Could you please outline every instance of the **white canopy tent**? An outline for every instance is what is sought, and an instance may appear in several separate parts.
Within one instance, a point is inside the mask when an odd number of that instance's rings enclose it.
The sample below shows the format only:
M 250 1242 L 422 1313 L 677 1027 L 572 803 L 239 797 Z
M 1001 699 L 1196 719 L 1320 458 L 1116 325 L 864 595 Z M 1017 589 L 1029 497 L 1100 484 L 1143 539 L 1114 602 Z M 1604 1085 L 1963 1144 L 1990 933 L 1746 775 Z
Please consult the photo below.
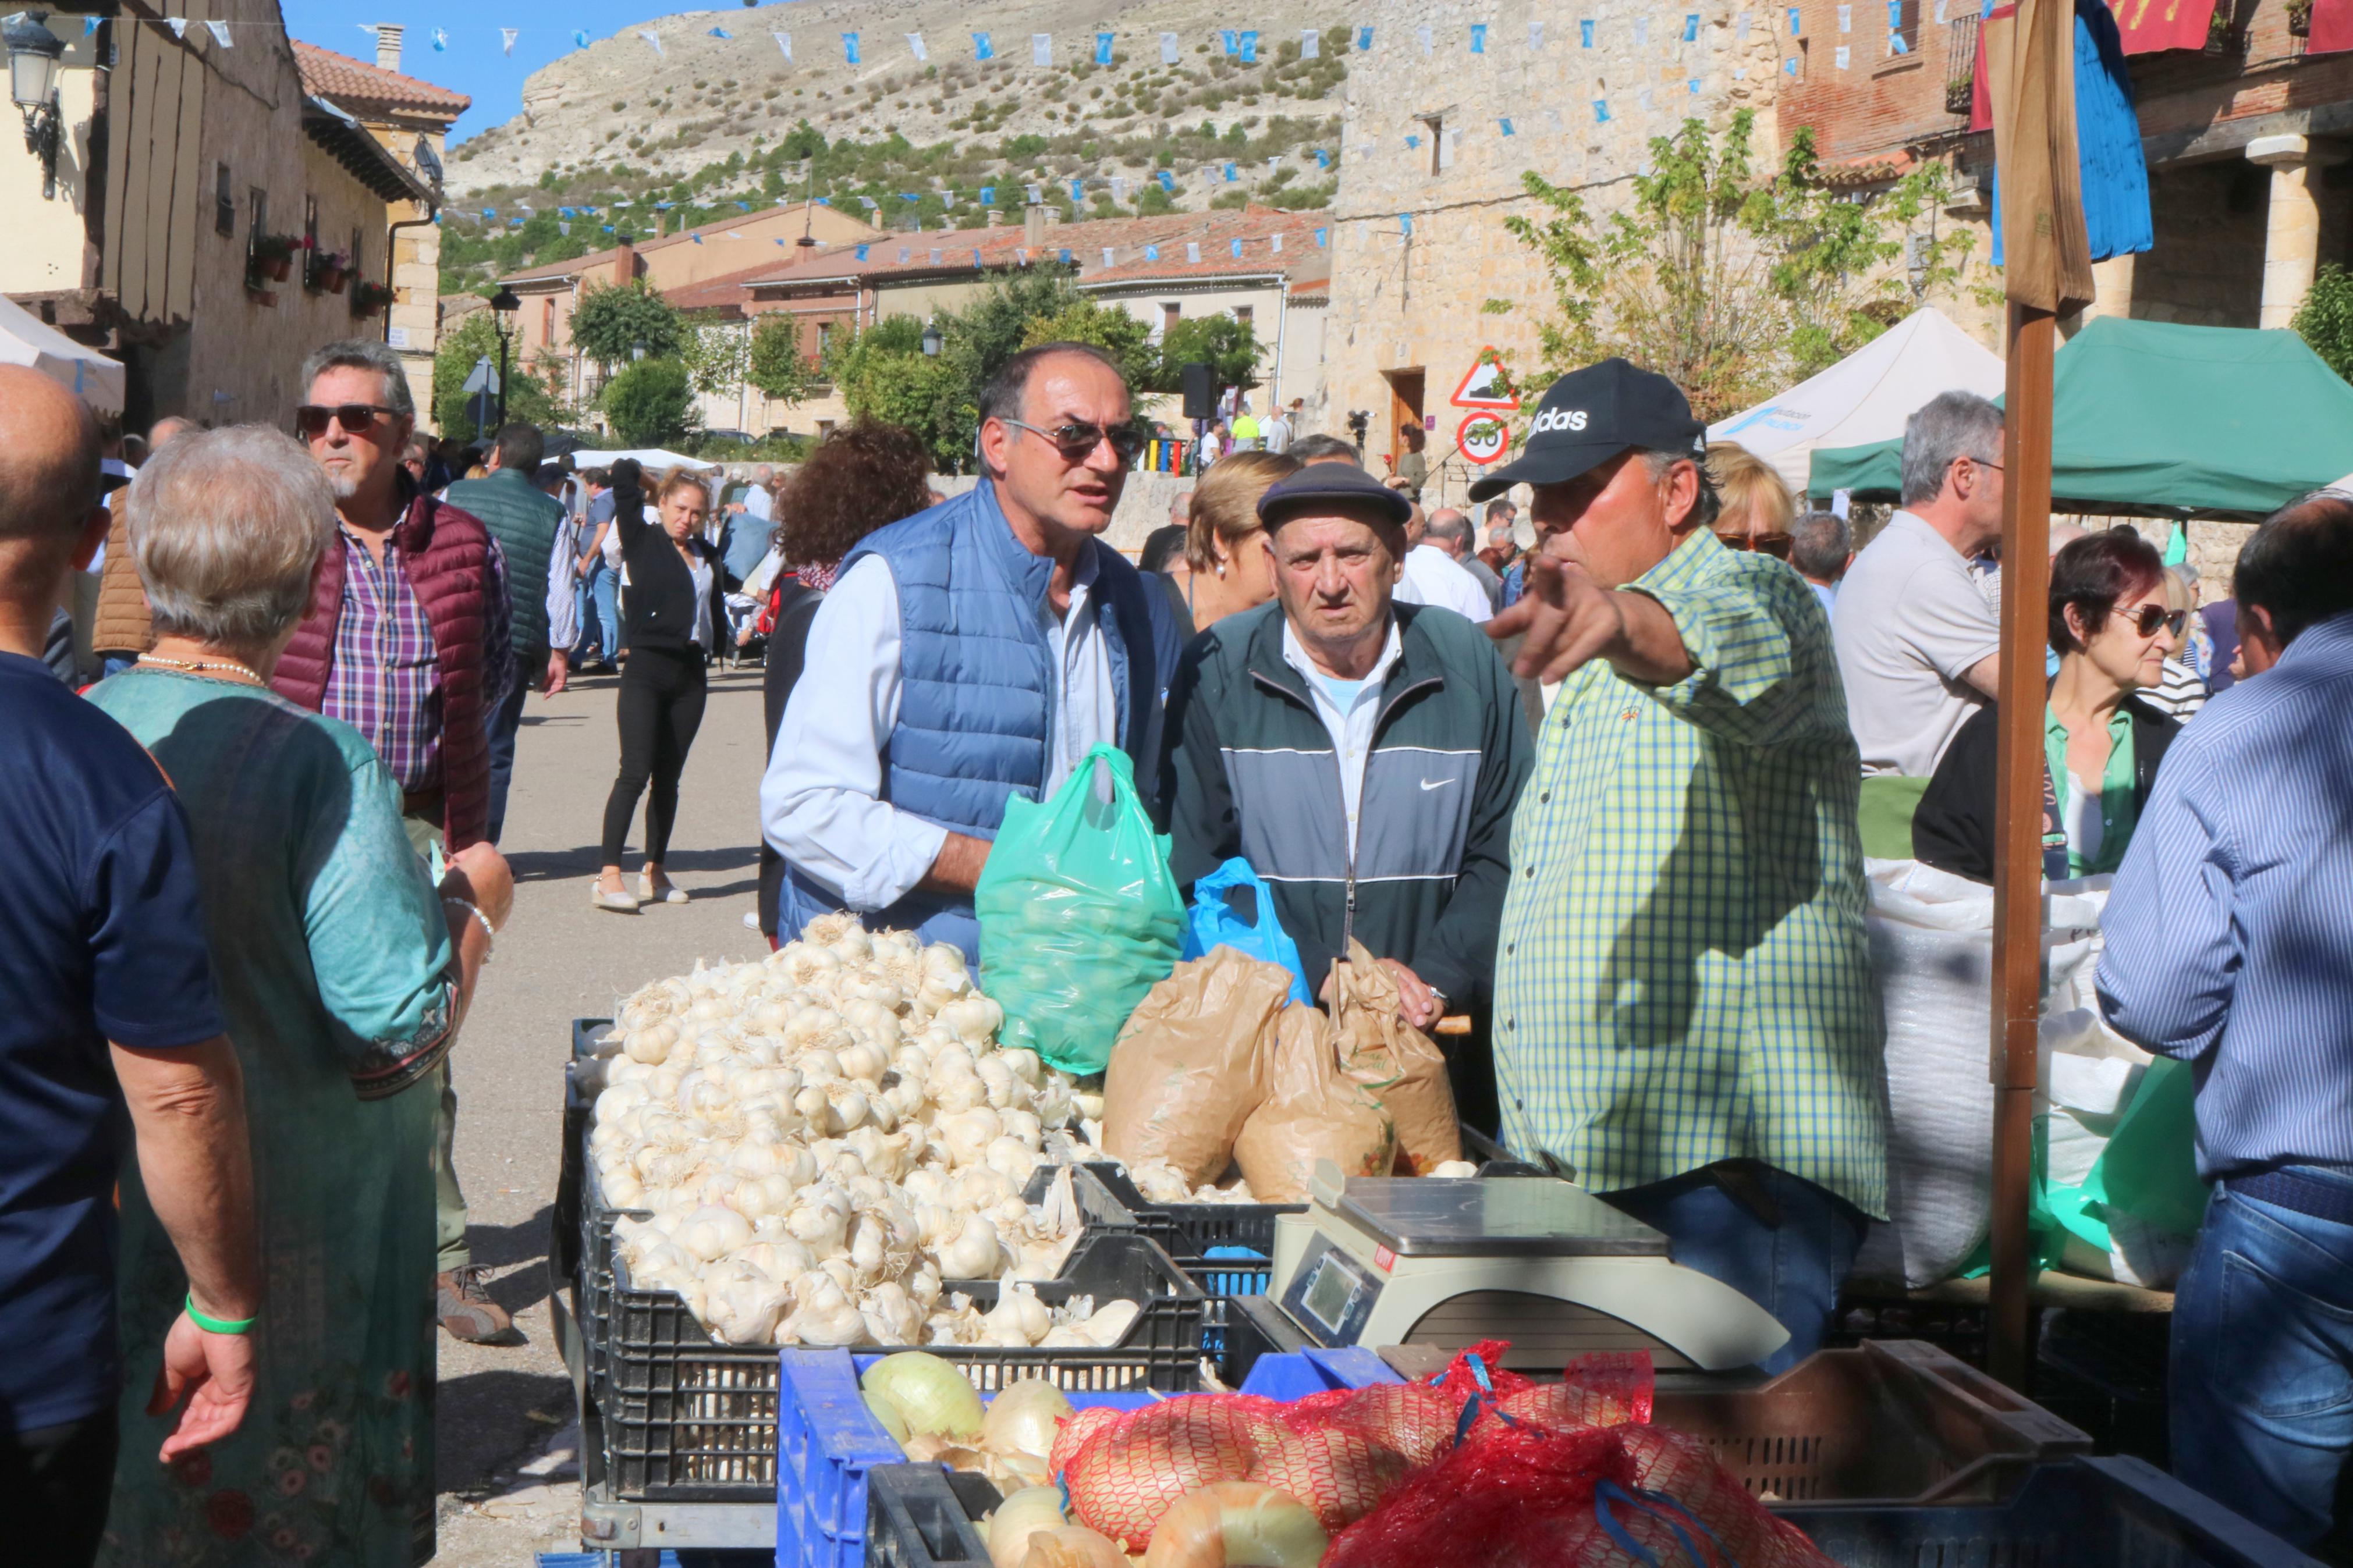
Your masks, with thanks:
M 576 450 L 570 455 L 576 469 L 607 466 L 624 458 L 635 459 L 649 476 L 658 475 L 676 467 L 701 470 L 712 470 L 723 467 L 720 463 L 690 458 L 659 448 L 644 449 Z
M 0 296 L 0 363 L 31 367 L 72 390 L 96 413 L 120 415 L 125 407 L 125 373 L 122 364 L 70 339 L 12 300 Z
M 1942 392 L 1963 389 L 1992 399 L 2004 393 L 2003 360 L 1971 339 L 1934 307 L 1924 307 L 1853 354 L 1779 395 L 1710 426 L 1708 439 L 1734 441 L 1771 464 L 1800 496 L 1807 490 L 1811 451 L 1818 447 L 1835 448 L 1900 438 L 1909 416 Z

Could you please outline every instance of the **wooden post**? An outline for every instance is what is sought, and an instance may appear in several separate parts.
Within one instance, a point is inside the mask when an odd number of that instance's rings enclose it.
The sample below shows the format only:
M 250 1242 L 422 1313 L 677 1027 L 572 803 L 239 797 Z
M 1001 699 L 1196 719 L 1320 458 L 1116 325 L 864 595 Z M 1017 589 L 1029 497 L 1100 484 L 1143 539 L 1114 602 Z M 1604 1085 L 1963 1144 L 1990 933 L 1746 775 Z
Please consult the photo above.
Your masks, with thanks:
M 1996 861 L 1990 1069 L 1995 1089 L 1989 1370 L 2005 1384 L 2023 1390 L 2031 1361 L 2029 1291 L 2032 1277 L 2027 1219 L 2042 969 L 2042 819 L 2053 360 L 2057 317 L 2013 300 L 2009 306 L 2006 396 Z

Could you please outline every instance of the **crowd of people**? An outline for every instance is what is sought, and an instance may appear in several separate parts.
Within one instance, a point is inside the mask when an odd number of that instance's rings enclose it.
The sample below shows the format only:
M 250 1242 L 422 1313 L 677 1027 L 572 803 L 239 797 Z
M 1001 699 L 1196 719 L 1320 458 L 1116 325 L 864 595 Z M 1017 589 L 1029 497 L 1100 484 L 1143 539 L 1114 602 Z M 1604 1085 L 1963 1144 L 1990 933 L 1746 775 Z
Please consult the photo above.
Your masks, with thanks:
M 1405 1022 L 1440 1033 L 1463 1119 L 1667 1234 L 1679 1260 L 1742 1290 L 1788 1330 L 1774 1371 L 1821 1345 L 1869 1222 L 1888 1215 L 1884 1027 L 1865 927 L 1867 854 L 1992 879 L 2004 441 L 2000 410 L 1962 393 L 1932 400 L 1906 427 L 1900 507 L 1858 552 L 1848 515 L 1806 510 L 1770 464 L 1707 437 L 1679 387 L 1614 358 L 1555 382 L 1516 456 L 1433 510 L 1418 429 L 1383 476 L 1290 412 L 1239 427 L 1134 562 L 1104 538 L 1146 442 L 1118 365 L 1085 344 L 1046 342 L 1008 359 L 978 399 L 979 483 L 944 500 L 914 434 L 857 419 L 736 491 L 702 471 L 549 465 L 540 431 L 513 423 L 474 456 L 420 441 L 398 357 L 359 341 L 312 354 L 291 428 L 157 426 L 142 466 L 107 494 L 106 442 L 78 399 L 30 371 L 0 367 L 0 850 L 30 879 L 0 937 L 15 1005 L 0 1015 L 1 1323 L 41 1353 L 0 1369 L 0 1484 L 35 1561 L 172 1563 L 248 1534 L 311 1561 L 404 1563 L 431 1518 L 434 1334 L 512 1339 L 468 1254 L 448 1060 L 512 893 L 500 842 L 527 693 L 618 665 L 617 763 L 591 901 L 619 914 L 686 899 L 663 868 L 714 661 L 763 649 L 759 930 L 776 943 L 837 910 L 978 953 L 974 891 L 1009 798 L 1051 795 L 1103 745 L 1128 758 L 1187 887 L 1237 856 L 1264 879 L 1313 991 L 1357 942 L 1394 977 Z M 2099 992 L 2118 1031 L 2198 1067 L 2199 1162 L 2214 1194 L 2177 1316 L 2175 1443 L 2182 1475 L 2300 1543 L 2328 1535 L 2353 1422 L 2322 1394 L 2353 1370 L 2353 1071 L 2332 1044 L 2353 1028 L 2353 843 L 2340 804 L 2353 753 L 2353 497 L 2320 492 L 2253 531 L 2220 605 L 2136 531 L 2053 529 L 2042 819 L 2048 876 L 2115 875 Z M 87 661 L 57 627 L 76 571 L 98 577 Z M 2229 1346 L 2286 1335 L 2253 1369 Z M 623 862 L 643 802 L 636 889 Z

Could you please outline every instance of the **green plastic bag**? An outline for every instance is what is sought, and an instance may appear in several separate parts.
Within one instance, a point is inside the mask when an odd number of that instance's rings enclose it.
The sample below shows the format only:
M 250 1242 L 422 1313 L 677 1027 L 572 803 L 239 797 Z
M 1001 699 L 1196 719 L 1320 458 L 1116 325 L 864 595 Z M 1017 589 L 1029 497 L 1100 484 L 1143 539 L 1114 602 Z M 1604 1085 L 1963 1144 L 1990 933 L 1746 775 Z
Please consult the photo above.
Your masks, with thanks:
M 1186 926 L 1184 904 L 1168 866 L 1168 839 L 1155 834 L 1134 788 L 1131 762 L 1118 748 L 1099 743 L 1050 801 L 1012 798 L 976 889 L 982 988 L 1005 1009 L 1000 1044 L 1033 1049 L 1050 1066 L 1082 1076 L 1103 1071 L 1119 1031 L 1149 990 L 1174 972 Z

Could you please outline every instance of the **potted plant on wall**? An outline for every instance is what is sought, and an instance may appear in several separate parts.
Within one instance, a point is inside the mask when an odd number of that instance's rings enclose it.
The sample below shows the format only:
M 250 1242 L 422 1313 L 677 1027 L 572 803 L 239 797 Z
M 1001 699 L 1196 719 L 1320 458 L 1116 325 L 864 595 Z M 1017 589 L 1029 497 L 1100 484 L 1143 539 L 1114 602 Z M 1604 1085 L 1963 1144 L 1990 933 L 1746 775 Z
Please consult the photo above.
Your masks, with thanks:
M 332 294 L 342 292 L 352 270 L 349 258 L 340 252 L 325 251 L 312 251 L 308 265 L 307 286 L 313 290 Z
M 2222 55 L 2231 52 L 2235 36 L 2235 0 L 2218 0 L 2210 20 L 2209 33 L 2203 51 L 2209 55 Z
M 383 284 L 370 280 L 358 282 L 351 289 L 351 302 L 353 316 L 363 319 L 375 314 L 394 302 L 394 290 Z
M 1945 90 L 1945 105 L 1947 114 L 1967 115 L 1971 113 L 1973 106 L 1974 84 L 1972 76 L 1959 76 L 1947 80 Z
M 301 247 L 298 237 L 287 235 L 261 234 L 256 236 L 251 243 L 248 268 L 249 274 L 273 281 L 284 282 L 290 274 L 293 253 Z
M 2288 32 L 2292 37 L 2309 37 L 2312 9 L 2312 0 L 2287 0 L 2285 10 Z

